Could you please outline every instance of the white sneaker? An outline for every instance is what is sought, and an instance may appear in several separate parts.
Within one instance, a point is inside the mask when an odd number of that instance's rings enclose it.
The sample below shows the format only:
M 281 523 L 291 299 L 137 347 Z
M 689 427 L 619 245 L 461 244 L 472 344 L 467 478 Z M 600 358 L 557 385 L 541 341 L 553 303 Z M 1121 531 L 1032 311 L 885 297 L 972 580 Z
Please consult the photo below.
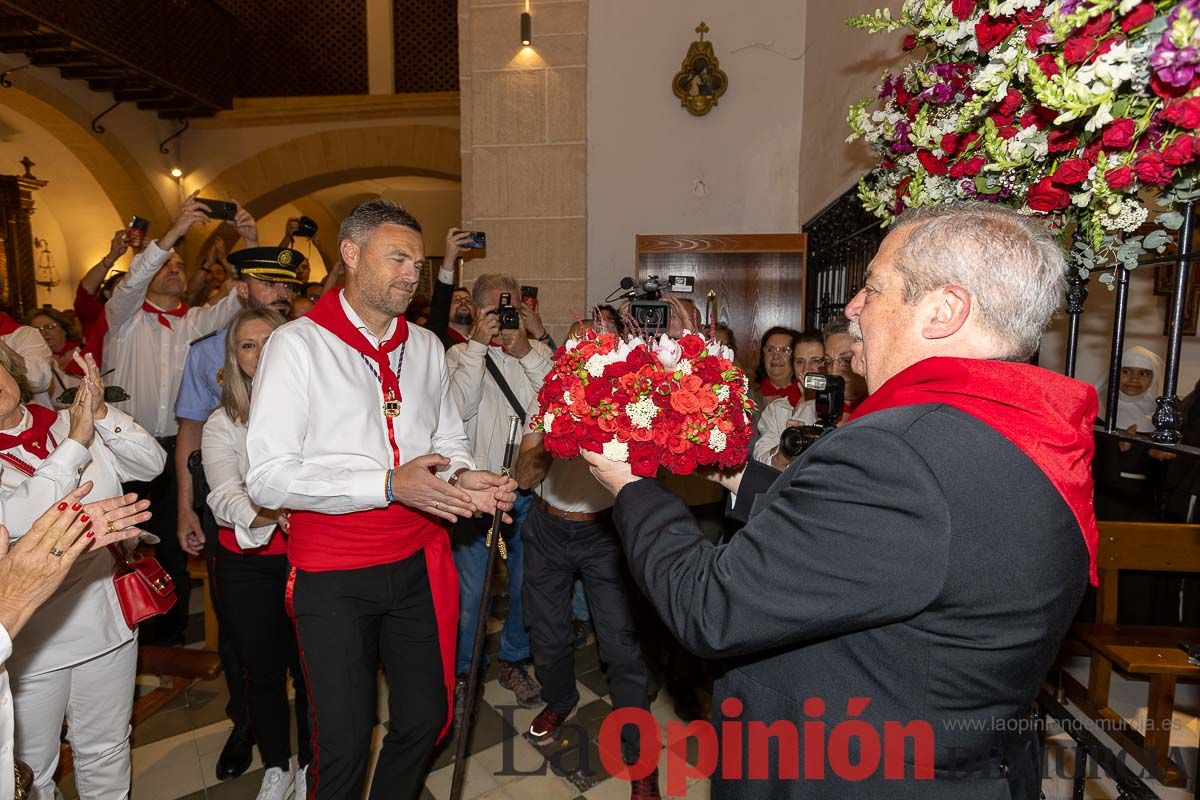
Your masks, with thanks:
M 265 773 L 256 800 L 284 800 L 288 790 L 293 785 L 292 773 L 278 768 L 268 768 Z
M 307 800 L 307 765 L 297 770 L 294 781 L 294 800 Z

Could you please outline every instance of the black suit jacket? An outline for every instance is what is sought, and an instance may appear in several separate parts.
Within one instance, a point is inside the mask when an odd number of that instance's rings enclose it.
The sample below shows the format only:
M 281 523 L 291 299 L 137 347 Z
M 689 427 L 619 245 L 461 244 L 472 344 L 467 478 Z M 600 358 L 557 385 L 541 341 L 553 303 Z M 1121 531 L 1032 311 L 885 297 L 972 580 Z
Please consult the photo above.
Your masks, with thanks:
M 614 511 L 633 575 L 675 636 L 694 653 L 725 662 L 714 696 L 714 722 L 721 722 L 720 701 L 734 695 L 745 704 L 741 722 L 790 720 L 803 732 L 805 699 L 822 699 L 827 743 L 854 698 L 870 698 L 868 707 L 857 715 L 883 736 L 885 722 L 926 721 L 933 727 L 936 779 L 900 782 L 883 779 L 883 764 L 866 781 L 841 780 L 826 761 L 824 780 L 802 780 L 781 782 L 773 753 L 769 781 L 713 781 L 714 798 L 900 798 L 986 800 L 1037 798 L 1039 776 L 1034 737 L 1003 733 L 1024 718 L 1072 620 L 1087 581 L 1088 557 L 1080 528 L 1062 496 L 1028 457 L 985 423 L 945 405 L 918 405 L 879 411 L 824 436 L 782 474 L 757 465 L 749 468 L 738 497 L 739 508 L 754 506 L 746 527 L 725 546 L 705 542 L 684 504 L 649 479 L 629 484 L 619 494 Z M 778 479 L 754 499 L 756 481 L 768 473 Z M 851 763 L 858 763 L 858 745 L 851 739 Z

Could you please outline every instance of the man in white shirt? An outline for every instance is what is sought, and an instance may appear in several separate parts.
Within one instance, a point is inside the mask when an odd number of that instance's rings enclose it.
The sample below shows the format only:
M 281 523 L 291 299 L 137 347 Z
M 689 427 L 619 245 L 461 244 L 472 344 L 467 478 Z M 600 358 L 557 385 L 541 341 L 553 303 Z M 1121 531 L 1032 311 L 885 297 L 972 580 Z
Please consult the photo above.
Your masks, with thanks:
M 522 527 L 525 554 L 524 611 L 532 646 L 533 661 L 545 706 L 529 725 L 528 736 L 538 747 L 558 741 L 580 698 L 576 685 L 571 610 L 576 573 L 581 576 L 596 633 L 600 658 L 605 664 L 614 708 L 634 707 L 649 710 L 649 674 L 643 661 L 632 601 L 635 591 L 629 577 L 621 542 L 612 520 L 613 497 L 594 478 L 582 457 L 565 461 L 552 458 L 543 445 L 544 433 L 531 431 L 523 437 L 515 473 L 521 489 L 538 489 L 538 496 Z M 659 800 L 657 769 L 643 779 L 631 781 L 632 800 Z M 627 725 L 622 732 L 622 755 L 627 764 L 637 763 L 640 744 L 637 729 Z M 540 410 L 536 398 L 527 408 L 530 418 Z
M 461 413 L 477 464 L 494 471 L 502 467 L 510 416 L 523 416 L 525 407 L 535 398 L 552 366 L 549 349 L 541 342 L 530 340 L 513 299 L 519 298 L 517 282 L 508 275 L 488 274 L 478 276 L 471 293 L 478 312 L 469 342 L 453 346 L 446 354 L 452 394 Z M 506 543 L 509 604 L 498 653 L 501 686 L 512 691 L 520 705 L 531 708 L 539 705 L 540 689 L 530 677 L 525 666 L 531 656 L 522 607 L 523 551 L 518 524 L 503 526 L 502 533 Z M 459 623 L 456 672 L 458 696 L 464 698 L 487 559 L 486 535 L 491 526 L 490 518 L 460 520 L 453 533 L 453 554 L 458 573 L 462 612 Z M 510 303 L 506 309 L 497 309 L 504 294 Z M 523 507 L 513 515 L 519 523 Z
M 376 666 L 382 661 L 388 682 L 389 721 L 372 783 L 372 800 L 406 800 L 420 795 L 432 750 L 448 729 L 458 608 L 458 583 L 443 522 L 511 509 L 516 482 L 476 468 L 450 384 L 443 348 L 433 333 L 407 322 L 403 315 L 417 287 L 424 251 L 419 222 L 397 205 L 379 198 L 357 206 L 342 223 L 338 245 L 347 276 L 346 289 L 325 292 L 309 315 L 277 329 L 269 339 L 256 375 L 247 439 L 247 493 L 260 507 L 290 509 L 288 602 L 296 625 L 309 692 L 314 759 L 308 774 L 309 800 L 359 797 L 365 780 L 376 713 Z
M 179 216 L 165 234 L 134 257 L 126 278 L 119 283 L 104 308 L 108 327 L 104 342 L 104 363 L 115 371 L 109 383 L 125 388 L 131 399 L 115 406 L 129 414 L 157 439 L 167 453 L 167 469 L 153 482 L 129 485 L 129 490 L 152 499 L 153 520 L 147 528 L 162 540 L 156 549 L 157 557 L 175 582 L 179 602 L 167 613 L 142 626 L 141 639 L 144 643 L 183 645 L 187 620 L 190 580 L 187 574 L 187 559 L 176 537 L 177 504 L 175 458 L 177 424 L 174 409 L 190 341 L 226 326 L 243 307 L 238 293 L 232 291 L 215 305 L 191 308 L 183 301 L 187 288 L 182 259 L 172 250 L 194 224 L 206 219 L 208 210 L 191 195 L 183 205 Z M 257 246 L 257 229 L 253 218 L 240 207 L 235 224 L 248 246 Z

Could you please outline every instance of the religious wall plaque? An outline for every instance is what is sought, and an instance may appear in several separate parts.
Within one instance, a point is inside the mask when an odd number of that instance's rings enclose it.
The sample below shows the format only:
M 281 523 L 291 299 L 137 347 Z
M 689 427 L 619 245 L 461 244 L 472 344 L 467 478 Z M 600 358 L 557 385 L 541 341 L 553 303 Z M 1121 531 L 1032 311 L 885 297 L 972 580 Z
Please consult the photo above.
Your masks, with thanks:
M 699 116 L 707 114 L 725 92 L 728 82 L 726 74 L 721 70 L 711 42 L 704 40 L 704 35 L 710 31 L 703 20 L 695 30 L 700 38 L 691 44 L 679 71 L 673 79 L 673 92 L 680 102 L 692 115 Z

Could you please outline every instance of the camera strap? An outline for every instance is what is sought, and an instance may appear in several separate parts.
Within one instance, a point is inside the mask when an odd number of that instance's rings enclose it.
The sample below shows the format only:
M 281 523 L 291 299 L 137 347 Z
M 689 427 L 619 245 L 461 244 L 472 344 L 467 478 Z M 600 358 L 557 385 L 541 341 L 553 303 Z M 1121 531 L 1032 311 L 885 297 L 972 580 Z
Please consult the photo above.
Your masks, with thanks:
M 490 374 L 499 387 L 523 426 L 526 419 L 525 411 L 518 401 L 514 393 L 501 372 L 497 364 L 490 358 L 490 354 L 485 354 L 485 364 Z

